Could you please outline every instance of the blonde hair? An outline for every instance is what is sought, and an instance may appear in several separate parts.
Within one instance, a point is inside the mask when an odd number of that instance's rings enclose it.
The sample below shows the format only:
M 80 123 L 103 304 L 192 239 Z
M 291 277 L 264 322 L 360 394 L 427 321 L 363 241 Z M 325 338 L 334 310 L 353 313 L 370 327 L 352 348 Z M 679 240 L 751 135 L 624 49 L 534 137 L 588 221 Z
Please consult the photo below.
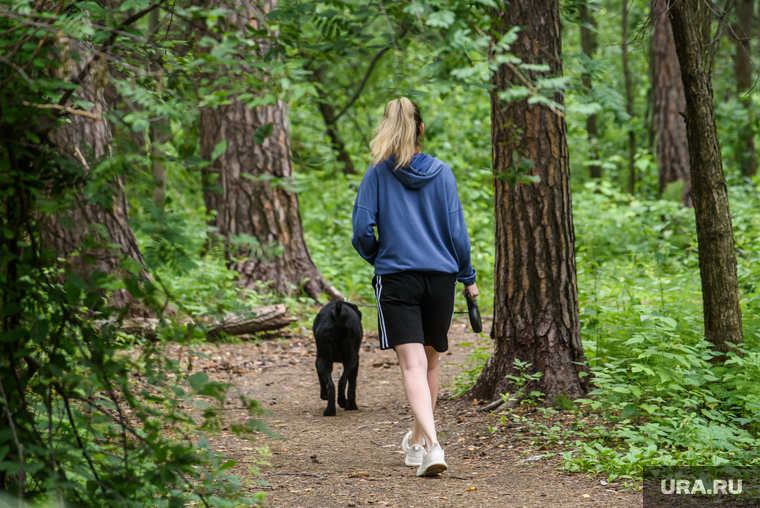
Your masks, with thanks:
M 374 164 L 386 159 L 391 155 L 395 154 L 395 169 L 408 166 L 416 152 L 422 119 L 417 105 L 405 97 L 390 101 L 386 106 L 383 118 L 376 127 L 370 146 Z

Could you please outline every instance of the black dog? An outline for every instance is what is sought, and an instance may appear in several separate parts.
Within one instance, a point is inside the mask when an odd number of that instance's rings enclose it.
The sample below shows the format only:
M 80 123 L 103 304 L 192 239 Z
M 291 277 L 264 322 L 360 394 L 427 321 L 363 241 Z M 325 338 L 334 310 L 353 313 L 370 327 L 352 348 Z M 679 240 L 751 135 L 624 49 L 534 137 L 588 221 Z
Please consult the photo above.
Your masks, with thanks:
M 338 391 L 338 405 L 346 410 L 357 410 L 356 399 L 356 383 L 359 365 L 359 352 L 363 335 L 360 312 L 356 306 L 345 301 L 329 302 L 322 308 L 315 319 L 313 325 L 313 331 L 317 348 L 316 368 L 319 376 L 321 399 L 329 401 L 323 416 L 335 416 L 335 387 L 331 375 L 334 362 L 341 362 L 343 366 L 343 372 L 339 382 Z M 345 395 L 345 389 L 348 381 L 348 396 Z

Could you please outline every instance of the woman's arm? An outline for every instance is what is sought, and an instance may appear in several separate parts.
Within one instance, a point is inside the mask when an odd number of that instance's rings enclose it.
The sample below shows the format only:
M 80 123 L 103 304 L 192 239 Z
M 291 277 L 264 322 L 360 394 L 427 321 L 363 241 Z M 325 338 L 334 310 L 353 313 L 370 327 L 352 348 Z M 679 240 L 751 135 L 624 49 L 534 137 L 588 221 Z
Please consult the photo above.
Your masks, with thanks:
M 449 222 L 451 226 L 451 233 L 456 255 L 459 263 L 459 271 L 457 275 L 457 280 L 465 285 L 473 298 L 477 296 L 478 292 L 475 285 L 476 277 L 476 272 L 472 266 L 471 261 L 471 246 L 469 237 L 463 212 L 463 208 L 458 194 L 455 177 L 449 168 L 447 187 L 447 204 L 449 212 Z
M 452 237 L 459 264 L 459 271 L 457 276 L 457 280 L 467 286 L 474 285 L 476 280 L 476 270 L 472 267 L 471 260 L 471 245 L 464 218 L 463 211 L 460 205 L 458 210 L 450 213 L 450 221 L 452 228 Z
M 352 217 L 353 229 L 352 244 L 358 253 L 373 266 L 379 249 L 379 244 L 375 236 L 374 229 L 376 222 L 376 213 L 360 205 L 354 205 Z
M 378 194 L 377 175 L 374 167 L 370 167 L 362 180 L 353 209 L 352 216 L 353 231 L 352 244 L 358 253 L 373 266 L 379 249 L 379 244 L 374 231 L 378 208 Z

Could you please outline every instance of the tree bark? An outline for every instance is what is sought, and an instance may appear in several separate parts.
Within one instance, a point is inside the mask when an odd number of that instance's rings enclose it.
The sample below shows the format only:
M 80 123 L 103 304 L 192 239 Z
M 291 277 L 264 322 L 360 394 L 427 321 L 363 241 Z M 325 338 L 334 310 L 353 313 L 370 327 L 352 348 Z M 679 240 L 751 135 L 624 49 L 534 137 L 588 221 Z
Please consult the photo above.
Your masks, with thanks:
M 165 154 L 161 146 L 166 140 L 169 129 L 169 118 L 163 117 L 152 122 L 149 129 L 150 143 L 150 156 L 154 186 L 152 197 L 153 202 L 156 207 L 163 209 L 166 195 L 167 181 L 167 175 L 165 161 Z M 160 9 L 155 9 L 150 13 L 149 22 L 149 36 L 153 42 L 153 52 L 151 60 L 151 71 L 161 73 L 163 68 L 162 59 L 158 45 L 158 31 L 160 27 Z
M 739 299 L 736 257 L 726 183 L 723 170 L 715 117 L 709 50 L 711 41 L 711 9 L 703 2 L 676 1 L 670 5 L 670 15 L 686 101 L 686 124 L 692 182 L 692 196 L 695 212 L 702 286 L 706 339 L 712 343 L 715 351 L 725 353 L 731 349 L 731 344 L 739 344 L 743 342 L 742 321 Z
M 480 377 L 467 394 L 468 398 L 492 399 L 503 393 L 515 391 L 505 375 L 515 375 L 514 360 L 519 359 L 532 365 L 530 371 L 544 374 L 526 390 L 540 390 L 549 399 L 560 393 L 576 398 L 586 394 L 588 379 L 578 375 L 587 370 L 580 337 L 569 164 L 565 119 L 542 104 L 528 104 L 527 100 L 508 102 L 499 99 L 499 92 L 519 81 L 515 67 L 503 63 L 491 77 L 492 140 L 495 194 L 495 239 L 496 249 L 494 319 L 493 328 L 494 349 Z M 508 9 L 493 12 L 497 38 L 515 25 L 523 27 L 511 49 L 525 63 L 549 65 L 548 73 L 528 72 L 528 78 L 562 75 L 560 20 L 557 2 L 552 0 L 513 0 Z M 503 178 L 514 162 L 529 158 L 533 163 L 531 173 L 541 178 L 540 183 L 509 186 Z M 564 100 L 557 92 L 552 98 L 560 104 Z
M 581 44 L 583 53 L 587 56 L 589 61 L 593 61 L 594 55 L 598 45 L 596 32 L 594 30 L 596 26 L 592 13 L 589 11 L 587 2 L 582 2 L 579 7 L 579 15 L 582 23 L 580 28 Z M 587 132 L 587 136 L 591 152 L 590 156 L 593 162 L 589 164 L 589 173 L 591 178 L 601 178 L 602 174 L 602 167 L 599 161 L 597 120 L 596 113 L 588 116 L 586 120 Z M 582 75 L 582 84 L 588 94 L 592 94 L 593 84 L 590 73 L 587 72 Z
M 55 250 L 73 272 L 86 279 L 98 270 L 111 274 L 120 271 L 122 257 L 129 257 L 143 264 L 143 258 L 135 237 L 129 225 L 129 211 L 123 184 L 118 176 L 109 182 L 113 193 L 113 204 L 109 207 L 87 202 L 80 189 L 72 190 L 73 204 L 68 211 L 41 218 L 42 232 L 41 239 L 45 248 Z M 102 158 L 111 156 L 111 127 L 103 116 L 107 109 L 103 91 L 105 69 L 99 68 L 94 70 L 77 93 L 79 97 L 94 104 L 89 112 L 98 115 L 98 120 L 78 115 L 71 115 L 70 121 L 55 132 L 52 138 L 62 152 L 89 173 L 93 164 Z M 124 307 L 133 300 L 126 290 L 112 291 L 113 305 Z M 73 73 L 79 73 L 83 62 L 87 62 L 87 55 L 82 55 L 79 63 L 73 63 Z M 147 310 L 134 308 L 133 315 L 145 315 Z
M 667 10 L 668 0 L 652 0 L 652 17 L 654 26 L 653 45 L 653 76 L 655 80 L 653 115 L 654 130 L 656 134 L 656 151 L 658 166 L 658 178 L 660 195 L 671 182 L 683 181 L 681 200 L 685 206 L 692 207 L 691 190 L 691 177 L 689 169 L 689 156 L 685 121 L 681 113 L 686 110 L 686 102 L 677 55 L 673 38 L 673 31 Z
M 738 158 L 741 171 L 744 176 L 751 177 L 757 174 L 757 158 L 754 141 L 754 114 L 751 97 L 745 97 L 752 86 L 752 69 L 751 52 L 752 28 L 754 20 L 754 0 L 740 0 L 738 7 L 738 23 L 734 30 L 737 39 L 734 60 L 737 90 L 737 95 L 746 109 L 747 116 L 740 129 L 739 138 L 745 140 L 745 150 Z
M 348 175 L 355 175 L 356 171 L 350 155 L 345 148 L 345 144 L 341 138 L 337 121 L 335 111 L 326 93 L 321 87 L 317 87 L 317 92 L 318 96 L 317 105 L 319 111 L 324 121 L 327 135 L 330 139 L 331 146 L 337 155 L 337 160 L 343 164 L 343 172 Z M 325 67 L 320 67 L 313 72 L 314 78 L 323 86 L 325 82 L 324 77 Z
M 628 9 L 628 0 L 623 0 L 622 7 L 622 42 L 621 47 L 625 86 L 626 107 L 626 111 L 631 119 L 633 119 L 634 113 L 634 99 L 632 89 L 632 83 L 628 60 L 628 42 L 629 32 Z M 634 132 L 629 122 L 628 138 L 629 156 L 629 167 L 628 190 L 631 194 L 635 194 L 635 185 L 637 180 L 635 166 L 635 159 L 636 141 Z
M 203 110 L 200 117 L 199 132 L 202 159 L 211 161 L 214 148 L 222 141 L 227 141 L 226 150 L 205 169 L 204 182 L 214 181 L 217 191 L 203 193 L 207 210 L 212 213 L 210 223 L 225 240 L 232 258 L 242 259 L 231 266 L 240 273 L 240 285 L 246 287 L 268 288 L 283 293 L 291 293 L 292 287 L 300 288 L 317 301 L 322 291 L 334 299 L 342 299 L 342 295 L 322 277 L 311 259 L 304 237 L 297 194 L 287 188 L 295 182 L 291 155 L 286 104 L 279 99 L 274 105 L 266 105 L 250 108 L 234 97 L 231 104 Z M 237 27 L 251 26 L 260 27 L 257 15 L 276 9 L 276 0 L 268 0 L 260 4 L 250 4 L 238 11 L 248 18 L 235 20 Z M 273 133 L 259 143 L 255 138 L 258 130 L 270 125 Z M 266 51 L 265 44 L 260 44 L 262 54 Z M 260 71 L 250 68 L 251 74 Z

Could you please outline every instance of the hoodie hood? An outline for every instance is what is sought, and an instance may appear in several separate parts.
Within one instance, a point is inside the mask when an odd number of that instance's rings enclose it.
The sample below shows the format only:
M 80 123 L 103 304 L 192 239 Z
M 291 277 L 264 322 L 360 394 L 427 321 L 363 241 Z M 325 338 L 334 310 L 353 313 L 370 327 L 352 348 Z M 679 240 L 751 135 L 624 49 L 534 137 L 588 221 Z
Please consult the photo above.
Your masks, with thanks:
M 444 165 L 440 160 L 427 154 L 417 154 L 413 158 L 409 167 L 403 167 L 393 170 L 395 163 L 395 156 L 391 155 L 388 159 L 388 163 L 392 173 L 404 186 L 410 189 L 420 189 L 435 178 L 441 171 Z

